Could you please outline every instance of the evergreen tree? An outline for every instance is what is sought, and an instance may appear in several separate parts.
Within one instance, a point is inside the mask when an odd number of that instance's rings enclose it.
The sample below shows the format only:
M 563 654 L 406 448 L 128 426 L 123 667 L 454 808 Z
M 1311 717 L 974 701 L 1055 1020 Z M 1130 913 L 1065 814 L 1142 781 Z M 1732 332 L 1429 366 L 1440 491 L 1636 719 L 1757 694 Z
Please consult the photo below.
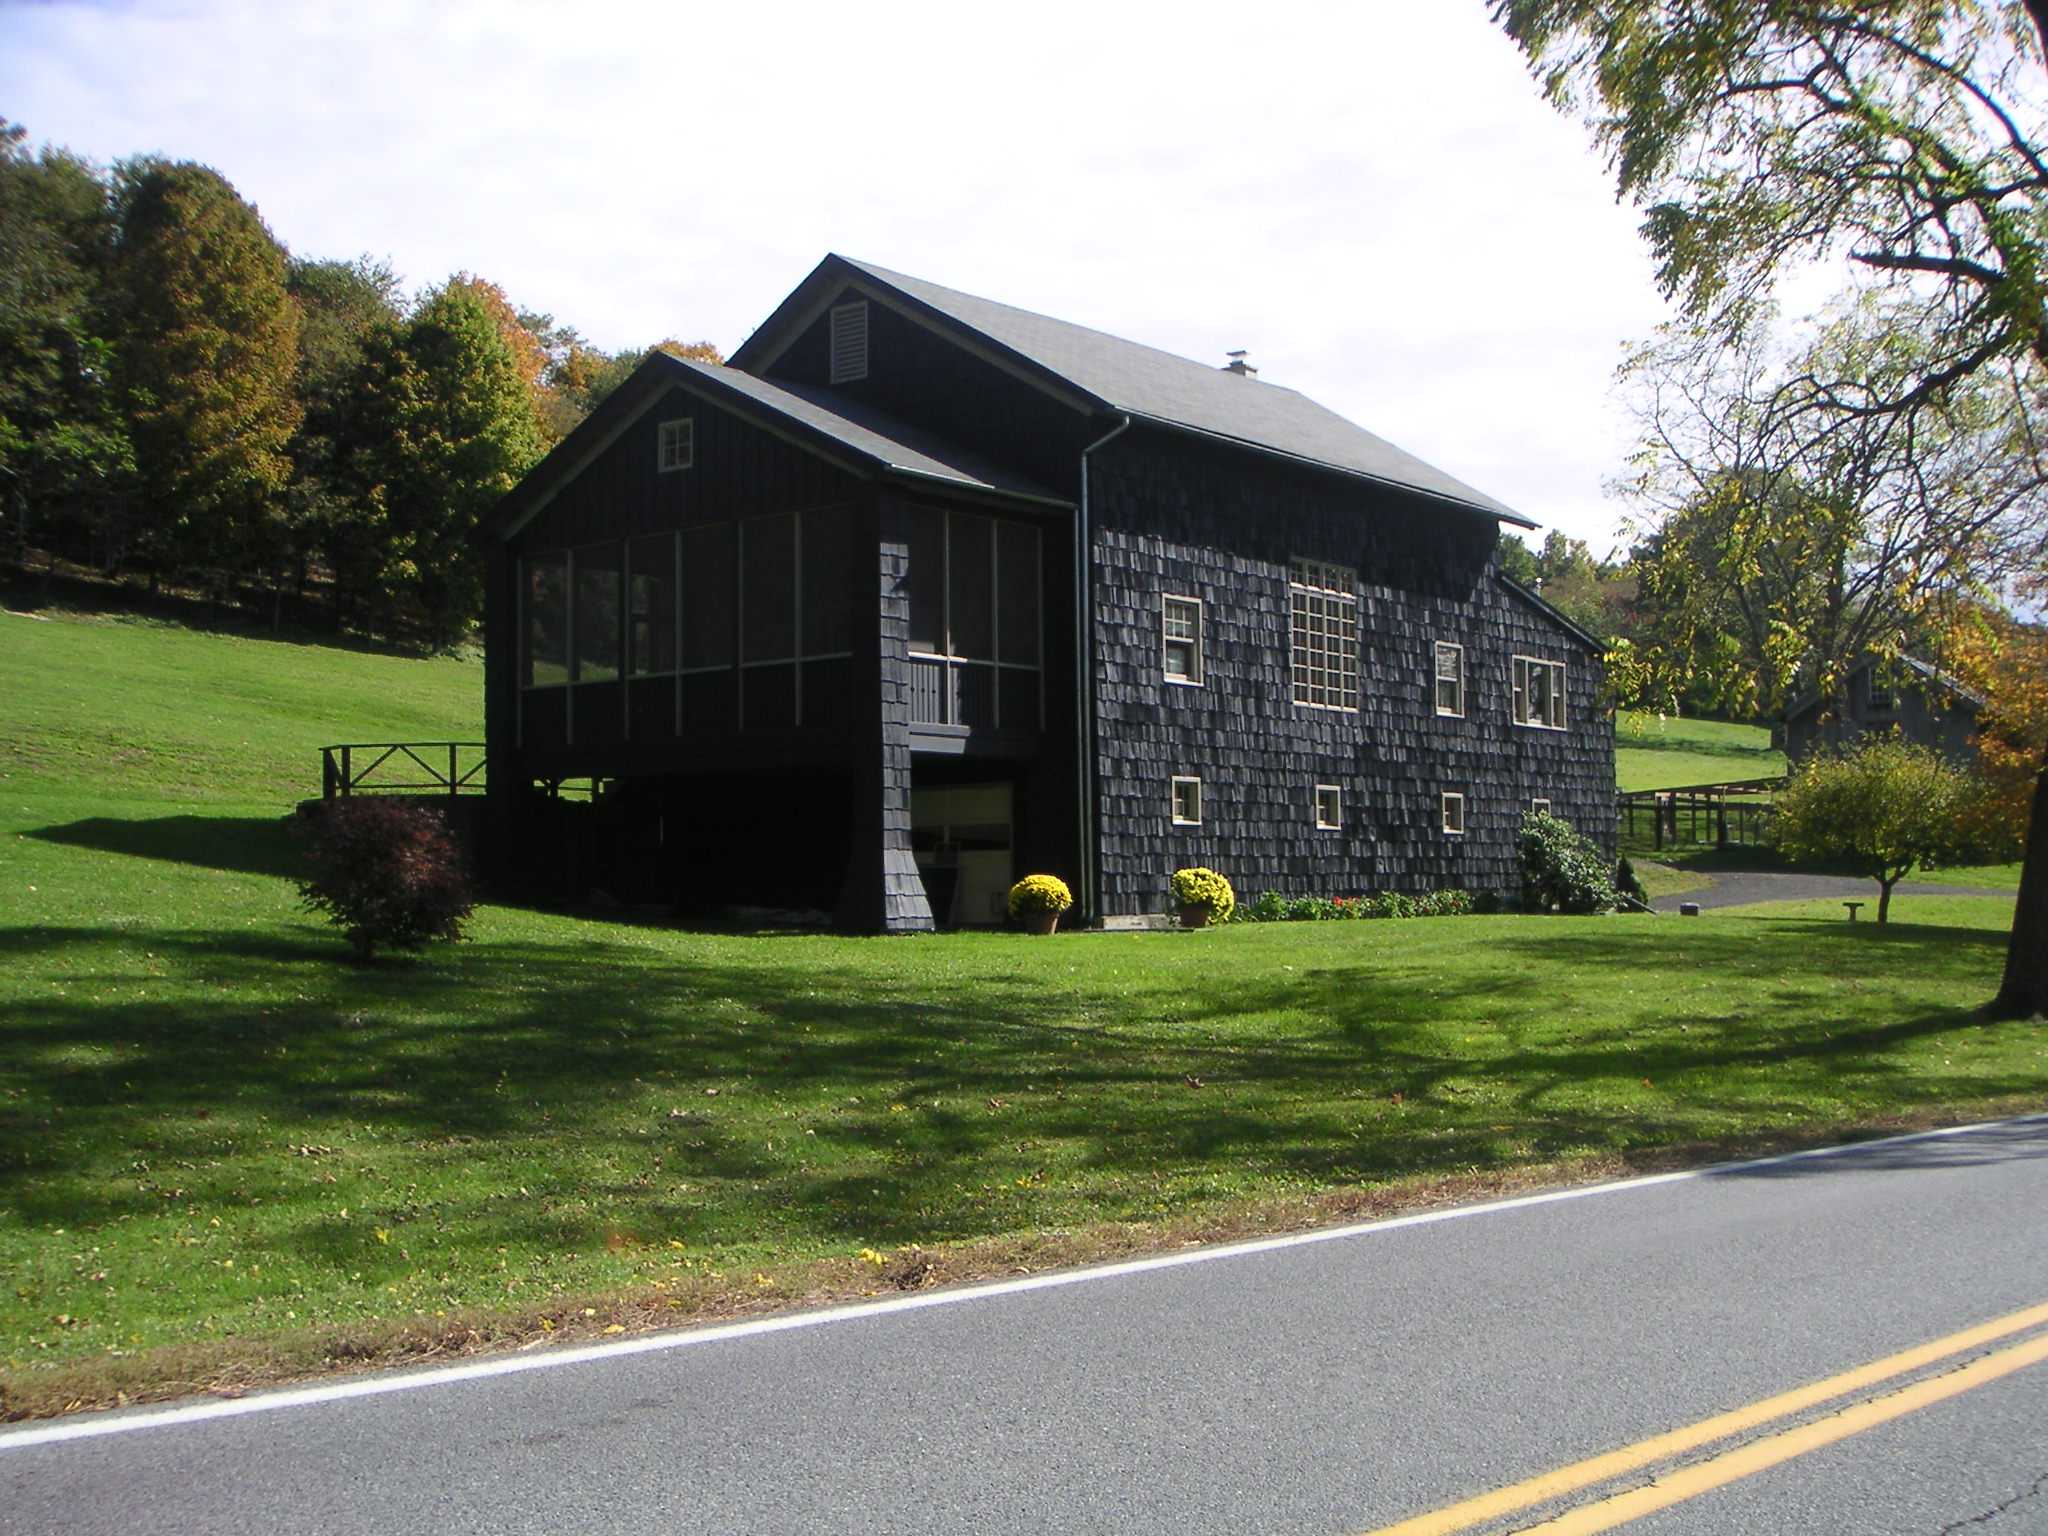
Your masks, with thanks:
M 115 375 L 134 451 L 149 542 L 156 562 L 223 593 L 237 580 L 274 566 L 284 552 L 283 493 L 292 472 L 288 448 L 302 416 L 294 385 L 298 364 L 298 315 L 286 289 L 286 257 L 258 215 L 218 173 L 199 165 L 142 159 L 118 166 L 114 186 L 118 231 L 108 306 L 116 336 Z

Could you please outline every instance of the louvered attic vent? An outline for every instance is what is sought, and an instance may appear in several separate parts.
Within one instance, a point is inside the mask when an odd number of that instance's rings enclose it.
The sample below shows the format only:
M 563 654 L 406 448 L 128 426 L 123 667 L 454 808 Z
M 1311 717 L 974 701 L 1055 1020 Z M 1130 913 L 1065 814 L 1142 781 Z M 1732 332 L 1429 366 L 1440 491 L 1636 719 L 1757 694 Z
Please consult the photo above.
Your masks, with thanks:
M 830 314 L 831 334 L 830 382 L 835 385 L 865 379 L 868 374 L 868 305 L 865 300 L 833 307 Z

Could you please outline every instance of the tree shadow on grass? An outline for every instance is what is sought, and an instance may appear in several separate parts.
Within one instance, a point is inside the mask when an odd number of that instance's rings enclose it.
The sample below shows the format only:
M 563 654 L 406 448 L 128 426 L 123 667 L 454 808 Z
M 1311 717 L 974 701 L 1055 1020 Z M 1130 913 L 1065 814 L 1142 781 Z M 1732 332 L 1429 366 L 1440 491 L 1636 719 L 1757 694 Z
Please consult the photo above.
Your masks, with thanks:
M 35 829 L 25 835 L 49 843 L 234 872 L 293 879 L 303 871 L 303 857 L 292 835 L 290 817 L 253 817 L 184 814 L 143 819 L 93 818 Z
M 1849 1087 L 1873 1105 L 1912 1099 L 1914 1070 L 1898 1049 L 1974 1026 L 1974 1016 L 1867 998 L 1865 1018 L 1841 1021 L 1796 988 L 1800 976 L 1910 968 L 1975 986 L 1991 936 L 1948 928 L 1745 924 L 1745 933 L 1690 935 L 1682 957 L 1699 966 L 1742 964 L 1771 1016 L 1739 1019 L 1712 989 L 1674 1015 L 1668 997 L 1606 1004 L 1577 1022 L 1553 988 L 1560 969 L 1618 979 L 1678 957 L 1647 926 L 1559 919 L 1556 926 L 1494 925 L 1478 962 L 1323 948 L 1295 971 L 1265 966 L 1064 979 L 1057 947 L 864 950 L 848 941 L 618 940 L 460 945 L 365 969 L 337 963 L 339 943 L 311 928 L 245 933 L 0 929 L 0 962 L 67 978 L 0 1016 L 0 1200 L 30 1224 L 84 1226 L 192 1202 L 263 1203 L 301 1213 L 294 1240 L 311 1263 L 364 1265 L 362 1222 L 340 1223 L 317 1181 L 340 1168 L 384 1223 L 437 1222 L 457 1203 L 465 1239 L 574 1251 L 615 1239 L 620 1224 L 715 1243 L 765 1231 L 787 1241 L 921 1242 L 1036 1226 L 1047 1164 L 1099 1181 L 1095 1210 L 1106 1217 L 1156 1215 L 1160 1199 L 1250 1175 L 1331 1182 L 1482 1169 L 1579 1150 L 1690 1140 L 1732 1123 L 1786 1124 Z M 361 1186 L 361 1166 L 397 1149 L 418 1188 Z M 2040 1091 L 2040 1078 L 2015 1069 L 1972 1080 L 1978 1095 Z M 1174 939 L 1138 937 L 1114 954 L 1170 958 Z

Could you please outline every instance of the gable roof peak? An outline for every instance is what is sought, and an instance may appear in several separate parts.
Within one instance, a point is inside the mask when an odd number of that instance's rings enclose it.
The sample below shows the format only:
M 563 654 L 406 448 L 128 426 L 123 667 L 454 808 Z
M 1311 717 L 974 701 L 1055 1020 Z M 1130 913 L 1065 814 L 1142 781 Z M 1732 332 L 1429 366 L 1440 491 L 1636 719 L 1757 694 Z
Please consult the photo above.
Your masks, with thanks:
M 1529 528 L 1534 521 L 1288 387 L 1264 382 L 1256 391 L 1243 387 L 1251 369 L 1219 368 L 1098 330 L 962 292 L 836 252 L 826 257 L 732 357 L 732 365 L 752 373 L 766 371 L 823 306 L 849 282 L 916 319 L 987 353 L 1086 411 L 1114 412 L 1390 485 Z

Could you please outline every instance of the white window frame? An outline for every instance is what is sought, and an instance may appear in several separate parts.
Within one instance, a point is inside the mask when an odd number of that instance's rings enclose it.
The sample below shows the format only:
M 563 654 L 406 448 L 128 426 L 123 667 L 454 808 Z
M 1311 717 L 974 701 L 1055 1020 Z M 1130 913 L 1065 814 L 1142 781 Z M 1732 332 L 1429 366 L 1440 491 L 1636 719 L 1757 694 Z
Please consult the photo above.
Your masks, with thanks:
M 1517 654 L 1512 657 L 1511 718 L 1516 725 L 1541 729 L 1566 730 L 1567 670 L 1563 661 Z M 1547 718 L 1533 718 L 1529 705 L 1531 677 L 1539 669 L 1551 675 L 1550 705 Z
M 1169 808 L 1171 821 L 1174 826 L 1198 826 L 1202 824 L 1203 811 L 1201 779 L 1197 776 L 1187 775 L 1175 775 L 1171 777 Z M 1189 817 L 1182 813 L 1182 788 L 1191 790 L 1193 816 Z
M 1538 797 L 1531 800 L 1530 810 L 1535 813 L 1552 814 L 1552 802 L 1551 798 Z
M 1356 571 L 1323 561 L 1297 557 L 1289 562 L 1289 649 L 1291 694 L 1296 706 L 1357 714 L 1360 685 L 1359 602 Z
M 1166 682 L 1181 686 L 1202 687 L 1205 679 L 1205 611 L 1201 599 L 1173 594 L 1164 594 L 1161 601 L 1162 675 Z M 1175 604 L 1193 609 L 1192 638 L 1177 640 L 1172 631 Z M 1172 669 L 1172 648 L 1177 643 L 1191 645 L 1193 659 L 1191 672 L 1178 673 Z
M 657 473 L 670 473 L 690 469 L 694 464 L 694 418 L 685 417 L 666 420 L 659 424 L 657 442 Z
M 1465 649 L 1462 643 L 1437 641 L 1433 645 L 1432 693 L 1435 714 L 1444 717 L 1464 718 L 1466 714 L 1466 686 Z M 1442 698 L 1442 687 L 1447 680 L 1443 675 L 1443 660 L 1446 652 L 1454 653 L 1456 660 L 1456 708 L 1445 708 Z
M 863 299 L 832 306 L 828 321 L 829 343 L 829 382 L 835 385 L 865 380 L 869 374 L 869 303 Z M 853 348 L 855 323 L 858 328 L 857 351 Z
M 1318 830 L 1341 830 L 1343 825 L 1343 791 L 1340 785 L 1318 783 L 1313 786 L 1312 805 L 1315 824 Z
M 1445 835 L 1464 836 L 1467 830 L 1465 795 L 1461 792 L 1442 791 L 1440 795 L 1440 813 L 1442 829 Z

